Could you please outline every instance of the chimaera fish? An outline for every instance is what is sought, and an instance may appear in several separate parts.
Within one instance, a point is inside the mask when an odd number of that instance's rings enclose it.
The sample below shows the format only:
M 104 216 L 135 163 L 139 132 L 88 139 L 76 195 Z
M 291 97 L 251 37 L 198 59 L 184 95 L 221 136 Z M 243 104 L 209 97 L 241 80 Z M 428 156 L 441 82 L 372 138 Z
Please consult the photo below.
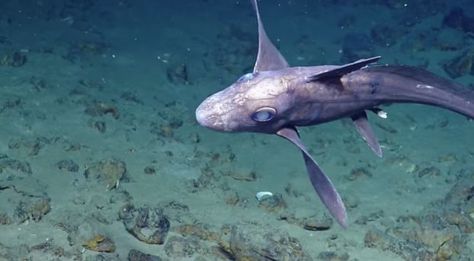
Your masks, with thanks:
M 311 183 L 325 206 L 342 227 L 347 227 L 347 215 L 343 201 L 332 183 L 309 153 L 300 139 L 296 127 L 301 126 L 315 125 L 347 117 L 351 118 L 357 130 L 377 156 L 382 156 L 382 150 L 367 119 L 366 111 L 371 111 L 383 116 L 378 106 L 388 103 L 421 103 L 445 108 L 474 119 L 474 92 L 468 88 L 442 78 L 421 69 L 403 66 L 367 66 L 377 61 L 381 57 L 374 57 L 339 66 L 329 65 L 302 67 L 289 67 L 287 62 L 266 35 L 260 16 L 256 0 L 251 0 L 256 13 L 258 25 L 258 52 L 256 62 L 252 73 L 245 74 L 229 87 L 212 95 L 203 101 L 196 110 L 196 118 L 199 124 L 214 130 L 228 132 L 254 132 L 275 134 L 289 140 L 301 150 Z

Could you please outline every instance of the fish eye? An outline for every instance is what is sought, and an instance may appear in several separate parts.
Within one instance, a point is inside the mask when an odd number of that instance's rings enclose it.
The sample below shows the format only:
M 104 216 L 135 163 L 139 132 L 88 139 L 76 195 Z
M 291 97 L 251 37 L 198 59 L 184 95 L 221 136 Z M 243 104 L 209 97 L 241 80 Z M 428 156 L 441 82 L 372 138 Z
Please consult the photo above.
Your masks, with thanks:
M 256 73 L 248 73 L 246 74 L 245 74 L 238 79 L 237 82 L 240 82 L 252 80 L 255 77 Z
M 275 109 L 271 107 L 261 107 L 253 113 L 252 112 L 251 119 L 257 122 L 267 122 L 273 119 L 276 114 L 277 113 Z

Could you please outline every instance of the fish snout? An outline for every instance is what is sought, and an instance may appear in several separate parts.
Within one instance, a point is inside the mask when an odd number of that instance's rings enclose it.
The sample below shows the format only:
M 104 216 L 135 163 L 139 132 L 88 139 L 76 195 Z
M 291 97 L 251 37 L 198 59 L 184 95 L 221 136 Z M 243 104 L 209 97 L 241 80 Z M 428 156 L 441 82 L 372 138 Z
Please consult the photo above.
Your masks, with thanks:
M 225 127 L 221 118 L 219 115 L 215 110 L 215 104 L 208 99 L 207 99 L 201 103 L 198 107 L 195 112 L 195 116 L 198 123 L 202 126 L 213 130 L 220 131 L 225 131 Z
M 201 126 L 210 128 L 210 126 L 212 126 L 211 118 L 211 114 L 209 112 L 206 108 L 207 106 L 206 107 L 203 101 L 197 108 L 195 112 L 195 116 L 197 121 Z

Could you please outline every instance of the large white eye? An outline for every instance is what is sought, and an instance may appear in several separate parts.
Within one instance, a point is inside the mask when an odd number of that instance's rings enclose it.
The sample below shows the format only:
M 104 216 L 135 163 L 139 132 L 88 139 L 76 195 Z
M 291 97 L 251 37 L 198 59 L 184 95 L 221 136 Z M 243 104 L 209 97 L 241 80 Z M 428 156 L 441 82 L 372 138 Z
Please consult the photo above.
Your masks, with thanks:
M 276 110 L 274 108 L 270 107 L 262 107 L 255 111 L 251 116 L 251 117 L 254 121 L 261 122 L 266 122 L 272 120 L 276 114 Z

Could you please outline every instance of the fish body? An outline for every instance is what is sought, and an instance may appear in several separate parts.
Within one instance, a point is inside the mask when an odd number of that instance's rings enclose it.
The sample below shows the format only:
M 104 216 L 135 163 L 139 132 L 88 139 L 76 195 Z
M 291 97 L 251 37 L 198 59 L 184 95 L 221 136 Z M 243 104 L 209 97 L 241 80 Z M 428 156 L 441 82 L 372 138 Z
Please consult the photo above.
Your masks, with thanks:
M 301 127 L 320 124 L 344 118 L 351 118 L 358 132 L 377 156 L 382 157 L 383 153 L 376 136 L 368 121 L 367 112 L 382 113 L 380 106 L 389 103 L 418 103 L 442 107 L 474 119 L 474 91 L 466 87 L 438 76 L 425 70 L 407 66 L 373 65 L 381 58 L 377 56 L 342 65 L 326 65 L 302 67 L 290 67 L 285 59 L 268 38 L 262 24 L 256 0 L 251 0 L 257 16 L 259 39 L 259 48 L 253 72 L 241 76 L 235 83 L 205 99 L 196 110 L 196 119 L 200 125 L 217 131 L 230 132 L 251 132 L 273 134 L 288 140 L 300 149 L 311 183 L 324 205 L 341 226 L 347 227 L 347 213 L 341 197 L 331 181 L 308 152 L 298 134 L 297 127 Z

